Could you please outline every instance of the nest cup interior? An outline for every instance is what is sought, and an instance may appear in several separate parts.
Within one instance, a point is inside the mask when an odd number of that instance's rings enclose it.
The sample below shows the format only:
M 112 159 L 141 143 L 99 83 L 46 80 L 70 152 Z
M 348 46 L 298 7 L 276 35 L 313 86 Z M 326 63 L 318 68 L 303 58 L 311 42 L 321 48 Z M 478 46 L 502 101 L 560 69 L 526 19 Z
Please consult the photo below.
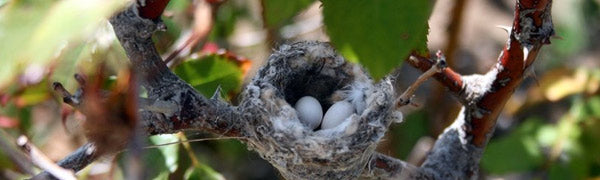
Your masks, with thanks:
M 332 94 L 336 91 L 351 84 L 354 79 L 352 70 L 354 65 L 345 61 L 328 43 L 320 42 L 299 42 L 282 46 L 269 57 L 269 61 L 266 67 L 259 72 L 259 76 L 262 76 L 269 84 L 273 85 L 278 92 L 277 94 L 288 102 L 292 107 L 301 98 L 305 96 L 311 96 L 317 99 L 321 104 L 323 111 L 327 110 L 332 104 L 329 99 Z
M 327 59 L 323 59 L 311 64 L 305 69 L 299 69 L 292 73 L 289 80 L 286 84 L 281 84 L 284 86 L 279 90 L 283 90 L 282 94 L 287 102 L 291 105 L 294 106 L 299 99 L 305 96 L 311 96 L 317 99 L 320 103 L 324 112 L 333 104 L 329 99 L 333 92 L 342 88 L 348 85 L 352 82 L 353 78 L 351 75 L 343 73 L 346 76 L 331 76 L 326 74 L 322 74 L 324 64 Z M 345 66 L 350 64 L 344 63 Z

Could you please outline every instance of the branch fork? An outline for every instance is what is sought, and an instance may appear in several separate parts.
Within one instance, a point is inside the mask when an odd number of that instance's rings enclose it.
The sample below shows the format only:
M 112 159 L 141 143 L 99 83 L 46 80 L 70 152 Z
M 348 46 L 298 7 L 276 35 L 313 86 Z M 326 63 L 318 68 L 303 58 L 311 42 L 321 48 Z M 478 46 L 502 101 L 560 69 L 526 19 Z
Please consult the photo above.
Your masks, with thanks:
M 359 177 L 389 179 L 407 178 L 416 179 L 477 179 L 480 157 L 495 126 L 496 120 L 506 101 L 524 78 L 524 71 L 534 62 L 541 47 L 549 42 L 549 38 L 554 35 L 550 13 L 551 0 L 518 0 L 515 7 L 515 18 L 506 47 L 502 51 L 496 66 L 485 75 L 463 76 L 446 67 L 443 55 L 439 52 L 435 60 L 413 53 L 407 62 L 424 72 L 411 87 L 396 99 L 392 99 L 392 86 L 388 79 L 374 85 L 360 68 L 347 64 L 327 43 L 307 42 L 284 45 L 270 57 L 267 65 L 260 70 L 258 75 L 243 93 L 244 99 L 238 107 L 231 106 L 217 98 L 205 98 L 169 70 L 157 52 L 150 36 L 161 27 L 158 18 L 138 13 L 135 5 L 110 19 L 115 32 L 135 69 L 142 86 L 148 90 L 147 105 L 141 105 L 140 122 L 148 135 L 178 132 L 184 130 L 204 130 L 228 137 L 238 137 L 277 168 L 286 179 L 351 179 Z M 453 124 L 441 134 L 421 167 L 416 167 L 394 158 L 377 153 L 373 151 L 391 123 L 396 107 L 409 104 L 416 88 L 429 77 L 434 77 L 459 99 L 464 106 Z M 301 126 L 291 105 L 304 94 L 314 96 L 328 107 L 327 96 L 353 83 L 358 83 L 368 88 L 362 92 L 369 107 L 362 113 L 350 116 L 343 125 L 331 130 L 312 131 Z M 79 170 L 101 155 L 86 152 L 94 146 L 89 143 L 58 163 L 64 168 Z M 66 101 L 76 105 L 80 104 L 78 93 L 71 94 L 59 84 L 55 84 L 55 88 Z M 168 0 L 157 0 L 161 13 Z M 153 8 L 149 3 L 140 8 Z M 317 73 L 310 78 L 299 78 Z
M 395 103 L 397 107 L 401 107 L 406 105 L 411 104 L 411 101 L 414 96 L 414 93 L 418 88 L 423 83 L 431 77 L 435 75 L 437 73 L 441 73 L 446 67 L 447 69 L 447 64 L 444 56 L 441 51 L 438 51 L 436 55 L 437 57 L 434 64 L 427 70 L 421 75 L 417 78 L 418 79 L 406 89 L 400 96 L 396 101 L 396 103 Z M 420 61 L 414 56 L 410 56 L 408 61 Z

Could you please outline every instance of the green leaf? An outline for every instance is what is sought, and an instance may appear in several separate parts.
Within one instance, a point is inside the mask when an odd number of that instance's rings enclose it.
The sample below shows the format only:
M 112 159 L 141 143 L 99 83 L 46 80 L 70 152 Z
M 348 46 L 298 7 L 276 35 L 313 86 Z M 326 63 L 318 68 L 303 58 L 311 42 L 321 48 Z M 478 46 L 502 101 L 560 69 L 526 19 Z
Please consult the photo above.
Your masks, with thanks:
M 351 61 L 359 62 L 368 69 L 374 78 L 378 79 L 389 73 L 392 69 L 399 66 L 408 56 L 413 51 L 417 51 L 421 54 L 427 52 L 427 40 L 428 26 L 427 21 L 431 11 L 432 5 L 431 1 L 421 0 L 323 0 L 323 8 L 324 22 L 327 28 L 327 32 L 330 37 L 331 41 L 343 55 Z M 352 54 L 358 59 L 353 59 Z
M 230 36 L 236 28 L 236 27 L 239 18 L 251 16 L 246 6 L 245 5 L 230 1 L 225 1 L 217 10 L 216 14 L 214 18 L 214 22 L 213 27 L 209 35 L 208 40 L 213 41 L 223 41 L 225 38 Z
M 277 28 L 283 26 L 285 22 L 289 20 L 296 15 L 299 11 L 304 9 L 314 2 L 314 0 L 293 0 L 289 1 L 283 0 L 262 0 L 263 6 L 263 17 L 267 26 L 273 28 Z
M 168 180 L 169 178 L 170 172 L 168 171 L 162 171 L 164 172 L 160 172 L 157 176 L 152 179 L 154 180 Z
M 50 98 L 51 96 L 49 89 L 47 85 L 48 84 L 46 81 L 42 81 L 42 82 L 32 86 L 30 86 L 24 89 L 24 90 L 21 94 L 20 93 L 16 99 L 18 106 L 29 106 L 37 104 Z
M 13 80 L 18 71 L 30 64 L 35 64 L 44 66 L 54 59 L 57 54 L 73 40 L 85 40 L 98 26 L 101 22 L 128 3 L 126 0 L 105 1 L 101 0 L 64 0 L 62 1 L 37 1 L 33 2 L 13 1 L 7 3 L 0 11 L 0 46 L 0 87 L 5 86 Z
M 552 163 L 548 171 L 548 175 L 549 175 L 547 179 L 552 180 L 577 179 L 590 179 L 585 177 L 589 172 L 589 165 L 586 163 L 587 159 L 585 159 L 580 156 L 576 156 L 570 155 L 568 161 L 560 161 Z
M 158 147 L 157 149 L 162 153 L 165 158 L 165 161 L 163 162 L 168 168 L 170 172 L 174 172 L 177 169 L 178 165 L 178 153 L 180 145 L 181 144 L 169 144 L 171 145 L 166 145 Z M 179 140 L 176 135 L 172 134 L 166 134 L 162 135 L 158 135 L 149 137 L 150 141 L 155 145 L 159 145 L 169 143 L 176 142 L 180 141 Z
M 525 172 L 534 169 L 542 164 L 544 160 L 544 156 L 541 152 L 541 147 L 535 136 L 543 123 L 538 119 L 528 119 L 515 130 L 505 137 L 491 141 L 486 150 L 481 161 L 481 166 L 487 171 L 492 174 L 503 174 L 511 172 Z
M 143 162 L 146 164 L 144 168 L 150 178 L 154 178 L 161 175 L 161 173 L 166 172 L 164 171 L 168 172 L 169 170 L 165 163 L 166 162 L 166 158 L 165 157 L 160 150 L 156 149 L 149 149 L 144 152 L 143 156 L 144 160 Z
M 247 149 L 248 149 L 246 145 L 237 140 L 221 140 L 216 142 L 215 143 L 215 147 L 217 148 L 216 152 L 218 153 L 219 157 L 222 157 L 221 162 L 224 163 L 231 164 L 235 164 L 239 163 L 249 156 L 249 153 Z
M 187 170 L 184 176 L 186 180 L 224 180 L 225 178 L 220 174 L 208 166 L 202 164 L 195 167 L 193 167 Z
M 149 179 L 153 179 L 164 176 L 163 174 L 166 172 L 169 172 L 169 170 L 165 163 L 166 160 L 161 151 L 155 148 L 151 148 L 153 149 L 148 149 L 144 151 L 142 155 L 144 166 L 144 173 Z M 119 154 L 118 160 L 118 164 L 121 169 L 124 173 L 125 177 L 128 177 L 127 173 L 128 173 L 129 158 L 131 158 L 129 152 Z
M 185 12 L 186 8 L 187 8 L 190 6 L 191 2 L 188 0 L 170 0 L 166 8 L 166 10 L 178 12 Z
M 204 95 L 208 97 L 212 96 L 218 86 L 220 85 L 224 93 L 235 92 L 240 89 L 242 79 L 242 71 L 237 65 L 232 62 L 230 62 L 225 59 L 215 55 L 211 55 L 202 58 L 185 62 L 174 69 L 175 73 L 184 80 L 192 85 L 195 89 L 199 91 Z
M 591 97 L 588 101 L 588 109 L 589 109 L 591 114 L 597 118 L 600 118 L 600 96 L 593 96 L 595 97 Z

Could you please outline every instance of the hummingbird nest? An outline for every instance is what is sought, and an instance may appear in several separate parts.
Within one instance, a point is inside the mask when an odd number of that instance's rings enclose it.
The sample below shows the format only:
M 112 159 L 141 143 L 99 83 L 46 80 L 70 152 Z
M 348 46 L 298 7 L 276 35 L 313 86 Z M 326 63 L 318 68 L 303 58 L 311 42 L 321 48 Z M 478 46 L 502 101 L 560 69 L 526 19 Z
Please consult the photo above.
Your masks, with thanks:
M 355 179 L 359 177 L 369 161 L 377 145 L 392 122 L 398 122 L 402 120 L 402 114 L 394 108 L 394 90 L 389 77 L 375 84 L 363 69 L 358 65 L 348 62 L 327 43 L 319 42 L 299 42 L 280 46 L 268 59 L 267 64 L 261 68 L 256 76 L 243 92 L 243 99 L 238 107 L 246 122 L 244 133 L 248 147 L 257 152 L 277 168 L 283 177 L 287 179 Z M 302 96 L 313 96 L 322 104 L 324 110 L 330 107 L 335 101 L 344 99 L 350 102 L 356 107 L 357 111 L 338 126 L 330 129 L 312 129 L 302 124 L 293 106 Z

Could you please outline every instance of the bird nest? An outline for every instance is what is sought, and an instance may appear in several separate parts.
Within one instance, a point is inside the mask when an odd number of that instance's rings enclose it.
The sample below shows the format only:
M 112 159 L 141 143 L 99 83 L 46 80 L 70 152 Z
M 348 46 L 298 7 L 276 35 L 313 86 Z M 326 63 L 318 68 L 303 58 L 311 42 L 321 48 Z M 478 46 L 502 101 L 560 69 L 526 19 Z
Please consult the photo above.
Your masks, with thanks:
M 375 84 L 363 69 L 358 65 L 348 62 L 333 49 L 328 43 L 318 42 L 299 42 L 291 44 L 283 45 L 270 56 L 266 65 L 260 69 L 257 75 L 243 92 L 243 99 L 239 107 L 247 123 L 245 133 L 248 146 L 274 165 L 286 179 L 355 179 L 361 174 L 374 151 L 377 144 L 383 137 L 389 125 L 394 121 L 401 121 L 401 114 L 394 107 L 394 90 L 389 78 L 384 79 Z M 331 106 L 335 101 L 344 100 L 351 102 L 357 111 L 334 128 L 326 129 L 313 129 L 302 124 L 293 106 L 302 96 L 311 96 L 316 98 L 325 110 Z

